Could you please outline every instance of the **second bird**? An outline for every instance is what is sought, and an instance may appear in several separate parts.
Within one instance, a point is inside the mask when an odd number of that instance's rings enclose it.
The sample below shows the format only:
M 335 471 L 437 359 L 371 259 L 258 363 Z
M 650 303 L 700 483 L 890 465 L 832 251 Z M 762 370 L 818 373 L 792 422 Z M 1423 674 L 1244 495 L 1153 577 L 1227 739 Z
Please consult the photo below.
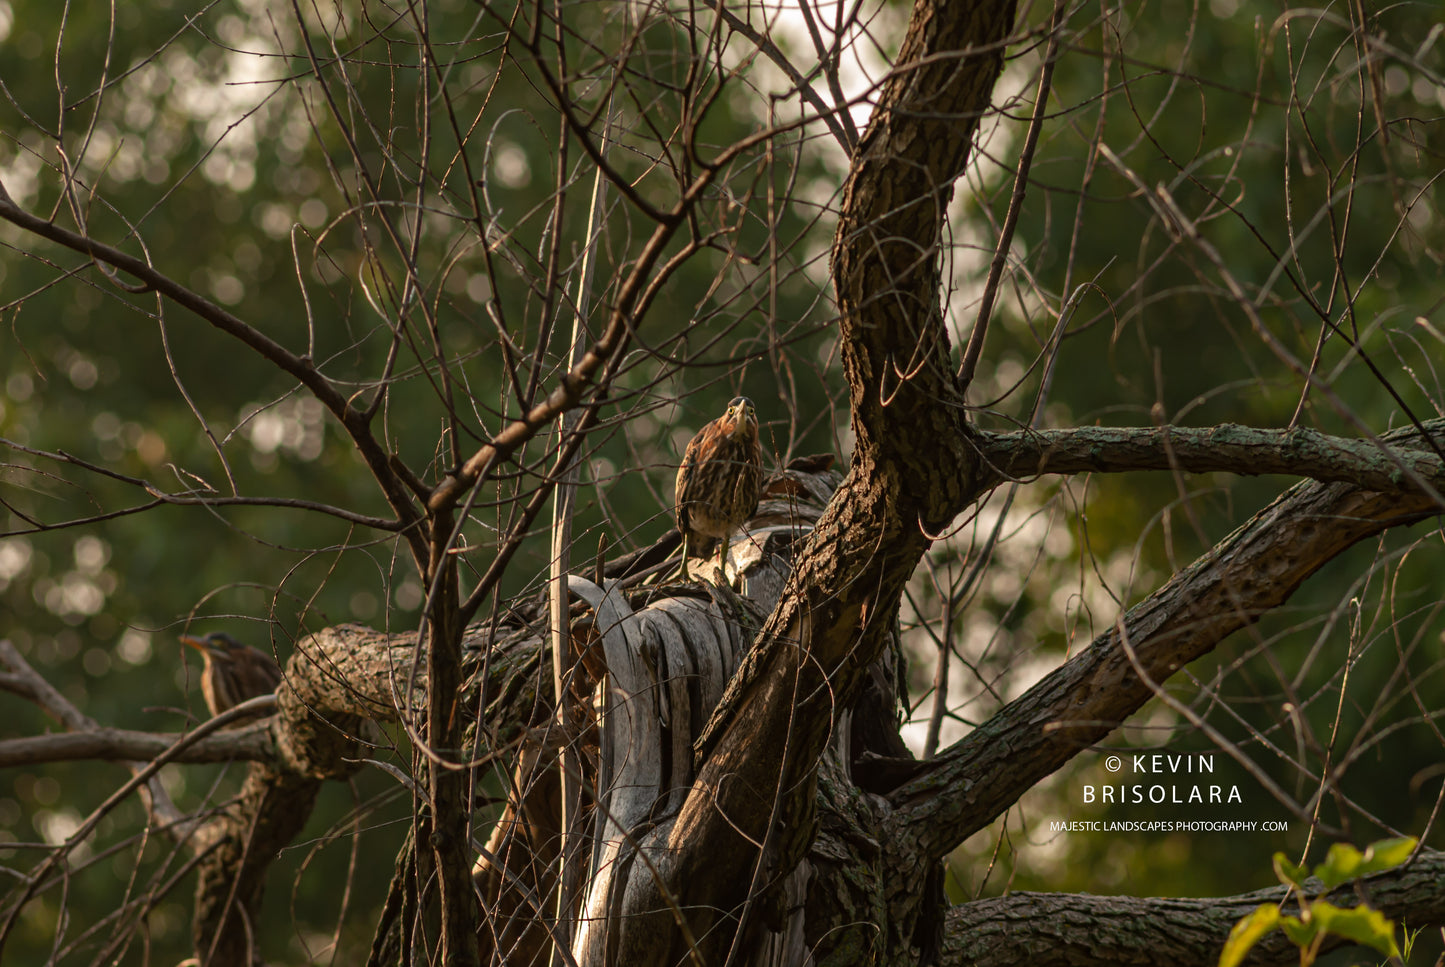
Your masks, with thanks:
M 682 572 L 685 576 L 689 555 L 709 555 L 716 540 L 728 537 L 753 515 L 759 503 L 762 483 L 762 463 L 757 421 L 752 403 L 747 397 L 736 397 L 730 402 L 725 414 L 704 426 L 687 446 L 675 483 L 675 510 L 679 529 L 683 537 Z
M 206 704 L 213 717 L 248 699 L 274 692 L 284 675 L 271 657 L 255 648 L 247 646 L 226 633 L 214 632 L 200 638 L 184 635 L 178 640 L 203 654 L 202 690 Z

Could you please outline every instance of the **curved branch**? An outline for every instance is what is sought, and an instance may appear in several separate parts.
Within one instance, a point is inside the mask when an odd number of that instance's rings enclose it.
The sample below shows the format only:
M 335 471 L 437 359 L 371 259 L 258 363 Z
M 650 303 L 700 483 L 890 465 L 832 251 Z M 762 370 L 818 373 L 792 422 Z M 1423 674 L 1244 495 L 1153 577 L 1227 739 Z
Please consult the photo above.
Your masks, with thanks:
M 39 532 L 81 526 L 147 511 L 161 505 L 186 506 L 262 506 L 311 511 L 334 517 L 347 522 L 387 532 L 396 532 L 404 526 L 397 521 L 359 513 L 324 503 L 298 498 L 225 496 L 211 491 L 189 491 L 178 493 L 164 491 L 146 479 L 122 473 L 64 451 L 50 451 L 33 448 L 7 438 L 0 438 L 0 446 L 33 456 L 71 465 L 107 478 L 137 487 L 151 496 L 153 500 L 119 510 L 47 524 L 34 523 L 31 531 L 12 531 L 7 534 Z
M 391 469 L 388 456 L 371 433 L 364 413 L 354 408 L 321 372 L 309 356 L 299 356 L 228 311 L 167 276 L 142 259 L 22 210 L 0 184 L 0 218 L 22 229 L 105 264 L 111 265 L 140 280 L 145 286 L 189 310 L 210 325 L 234 337 L 301 383 L 342 423 L 397 517 L 417 561 L 426 561 L 426 542 L 415 525 L 422 519 L 404 484 Z
M 176 759 L 187 748 L 203 740 L 210 734 L 250 715 L 273 702 L 272 696 L 259 696 L 241 703 L 199 725 L 193 732 L 180 736 L 172 746 L 147 762 L 131 764 L 133 776 L 90 813 L 69 836 L 24 878 L 24 887 L 18 890 L 0 930 L 0 952 L 20 913 L 55 868 L 64 862 L 75 848 L 89 837 L 101 820 L 133 792 L 151 782 L 163 766 Z M 0 640 L 0 653 L 10 660 L 14 650 L 8 641 Z M 184 830 L 174 830 L 185 836 L 190 836 L 190 823 L 183 823 Z
M 1121 964 L 1170 964 L 1176 967 L 1215 967 L 1226 934 L 1238 920 L 1260 905 L 1284 900 L 1283 886 L 1230 897 L 1190 899 L 1111 897 L 1071 894 L 1020 893 L 961 905 L 948 912 L 943 965 L 989 964 L 998 967 L 1116 967 Z M 1363 895 L 1372 906 L 1391 918 L 1408 917 L 1408 929 L 1445 924 L 1445 853 L 1427 851 L 1405 868 L 1365 879 L 1358 894 L 1350 885 L 1331 893 L 1332 903 L 1353 907 Z M 1299 952 L 1278 930 L 1261 941 L 1252 952 L 1251 963 L 1297 964 Z M 1344 945 L 1338 937 L 1331 937 L 1325 949 Z M 1293 902 L 1286 910 L 1298 914 Z
M 355 625 L 339 625 L 300 640 L 287 665 L 285 683 L 275 696 L 280 713 L 271 723 L 277 754 L 273 762 L 253 764 L 237 801 L 208 832 L 217 848 L 203 861 L 197 886 L 195 945 L 204 963 L 248 963 L 251 951 L 248 927 L 260 907 L 270 865 L 306 822 L 323 780 L 345 777 L 360 766 L 370 721 L 415 720 L 427 710 L 426 655 L 418 657 L 414 634 L 391 634 Z M 462 646 L 486 675 L 481 694 L 489 700 L 483 725 L 508 737 L 527 724 L 537 707 L 536 672 L 543 651 L 540 637 L 506 628 L 495 640 L 485 627 L 469 630 Z
M 1421 493 L 1383 494 L 1339 483 L 1307 482 L 1295 486 L 1120 619 L 1141 668 L 1160 684 L 1185 665 L 1214 649 L 1226 636 L 1282 604 L 1310 575 L 1355 543 L 1392 527 L 1409 525 L 1439 514 L 1442 509 Z M 1134 672 L 1115 627 L 933 761 L 890 797 L 897 808 L 895 842 L 914 845 L 923 857 L 938 859 L 992 820 L 1035 783 L 1108 734 L 1153 696 L 1153 689 Z M 1388 437 L 1397 446 L 1420 436 L 1410 429 Z
M 726 7 L 722 0 L 715 0 L 712 10 L 730 29 L 746 39 L 750 43 L 787 77 L 801 97 L 817 112 L 817 118 L 825 124 L 840 148 L 850 152 L 857 143 L 857 133 L 853 128 L 851 116 L 846 110 L 848 105 L 840 98 L 835 108 L 830 108 L 807 79 L 768 35 L 757 30 L 748 22 Z
M 940 306 L 939 255 L 953 183 L 963 170 L 979 120 L 986 113 L 1014 19 L 1015 3 L 954 4 L 916 0 L 894 71 L 882 87 L 878 106 L 855 152 L 833 247 L 833 277 L 840 310 L 843 357 L 857 442 L 848 477 L 809 538 L 782 597 L 697 745 L 698 776 L 668 837 L 690 845 L 669 882 L 702 942 L 703 959 L 725 959 L 750 882 L 781 881 L 798 865 L 815 833 L 814 793 L 820 754 L 887 638 L 904 586 L 936 531 L 979 492 L 973 487 L 977 458 L 968 441 Z

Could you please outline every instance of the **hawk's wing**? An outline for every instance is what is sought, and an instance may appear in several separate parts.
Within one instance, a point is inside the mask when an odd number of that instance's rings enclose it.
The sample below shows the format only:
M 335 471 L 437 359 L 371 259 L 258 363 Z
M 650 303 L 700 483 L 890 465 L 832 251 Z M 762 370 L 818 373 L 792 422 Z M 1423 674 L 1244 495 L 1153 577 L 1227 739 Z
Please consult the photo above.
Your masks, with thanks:
M 696 491 L 698 484 L 697 475 L 693 472 L 700 460 L 711 431 L 715 430 L 716 420 L 704 426 L 691 440 L 685 450 L 683 459 L 678 469 L 675 481 L 674 509 L 680 531 L 686 536 L 689 529 L 688 510 L 689 504 L 696 500 Z

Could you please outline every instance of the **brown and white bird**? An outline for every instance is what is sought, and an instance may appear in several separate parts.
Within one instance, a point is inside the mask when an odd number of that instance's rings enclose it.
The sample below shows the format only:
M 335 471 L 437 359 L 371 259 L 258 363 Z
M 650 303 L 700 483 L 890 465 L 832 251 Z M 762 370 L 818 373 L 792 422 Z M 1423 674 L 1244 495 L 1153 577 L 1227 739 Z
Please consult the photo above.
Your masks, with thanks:
M 686 576 L 689 555 L 708 556 L 717 539 L 727 538 L 752 516 L 759 504 L 762 482 L 762 462 L 757 420 L 752 402 L 741 395 L 730 402 L 725 414 L 704 426 L 687 446 L 675 483 L 675 513 L 683 541 L 680 575 Z
M 271 657 L 255 648 L 247 646 L 226 633 L 213 632 L 200 638 L 184 635 L 179 638 L 180 642 L 202 653 L 204 664 L 201 681 L 204 700 L 213 717 L 248 699 L 274 692 L 282 680 L 284 674 Z

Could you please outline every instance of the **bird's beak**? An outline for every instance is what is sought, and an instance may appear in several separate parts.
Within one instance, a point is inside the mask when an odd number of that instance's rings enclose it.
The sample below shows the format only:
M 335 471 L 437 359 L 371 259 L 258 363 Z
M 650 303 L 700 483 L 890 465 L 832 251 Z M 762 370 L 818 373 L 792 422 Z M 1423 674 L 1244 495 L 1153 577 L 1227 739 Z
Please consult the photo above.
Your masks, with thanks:
M 213 648 L 203 639 L 187 635 L 181 635 L 178 640 L 182 643 L 198 651 L 204 656 L 228 661 L 230 656 L 222 649 Z

